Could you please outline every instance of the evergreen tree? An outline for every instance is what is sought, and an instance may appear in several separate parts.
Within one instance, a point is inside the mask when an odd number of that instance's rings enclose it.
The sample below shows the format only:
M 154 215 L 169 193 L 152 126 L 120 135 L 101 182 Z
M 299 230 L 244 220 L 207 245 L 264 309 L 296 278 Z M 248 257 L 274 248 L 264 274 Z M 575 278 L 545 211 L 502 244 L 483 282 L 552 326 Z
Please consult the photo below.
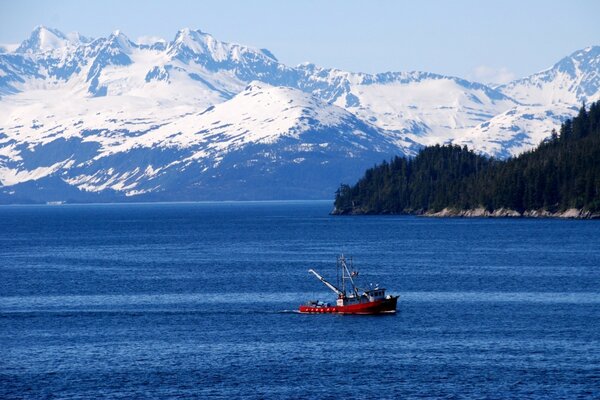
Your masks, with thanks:
M 445 208 L 464 209 L 483 207 L 490 211 L 505 208 L 520 211 L 545 209 L 552 212 L 561 211 L 574 207 L 600 213 L 600 101 L 590 105 L 589 110 L 583 105 L 576 117 L 567 120 L 562 124 L 558 133 L 554 129 L 548 139 L 544 140 L 536 150 L 526 152 L 517 157 L 501 161 L 479 155 L 464 147 L 453 145 L 425 147 L 416 157 L 410 159 L 398 157 L 367 170 L 364 176 L 353 186 L 343 185 L 336 191 L 335 206 L 338 213 L 407 213 L 436 212 Z

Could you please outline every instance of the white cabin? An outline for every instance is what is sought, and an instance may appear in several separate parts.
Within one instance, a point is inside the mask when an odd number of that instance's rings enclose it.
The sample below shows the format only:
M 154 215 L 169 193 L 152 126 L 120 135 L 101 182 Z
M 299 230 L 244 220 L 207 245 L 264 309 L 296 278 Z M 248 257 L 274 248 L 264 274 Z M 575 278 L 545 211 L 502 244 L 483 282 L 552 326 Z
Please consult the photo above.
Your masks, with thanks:
M 385 298 L 385 290 L 387 289 L 379 288 L 377 288 L 363 292 L 369 300 L 369 302 L 386 299 Z

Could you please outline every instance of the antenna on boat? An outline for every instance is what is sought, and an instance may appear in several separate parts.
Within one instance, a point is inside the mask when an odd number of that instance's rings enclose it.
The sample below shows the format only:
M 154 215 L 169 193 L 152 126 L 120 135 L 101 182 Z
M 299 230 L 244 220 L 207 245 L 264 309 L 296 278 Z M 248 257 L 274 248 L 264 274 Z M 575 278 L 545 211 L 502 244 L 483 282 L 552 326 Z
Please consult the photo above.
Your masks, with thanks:
M 336 258 L 336 283 L 337 287 L 340 287 L 340 271 L 339 258 Z M 342 285 L 342 289 L 344 292 L 344 289 Z M 343 257 L 343 252 L 342 255 Z
M 352 287 L 352 291 L 357 298 L 359 296 L 357 287 L 352 276 L 356 276 L 356 274 L 351 273 L 346 263 L 345 257 L 342 255 L 338 258 L 341 265 L 342 273 L 342 290 L 345 294 L 345 283 L 346 279 L 350 280 L 351 285 Z M 352 267 L 352 257 L 350 257 L 350 262 Z

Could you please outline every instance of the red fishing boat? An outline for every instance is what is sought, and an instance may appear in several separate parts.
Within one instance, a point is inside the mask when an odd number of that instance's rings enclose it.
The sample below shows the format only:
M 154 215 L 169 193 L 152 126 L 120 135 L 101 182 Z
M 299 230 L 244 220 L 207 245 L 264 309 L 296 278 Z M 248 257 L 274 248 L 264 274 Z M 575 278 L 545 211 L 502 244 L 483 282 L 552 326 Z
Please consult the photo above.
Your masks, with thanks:
M 337 295 L 336 303 L 332 304 L 319 301 L 310 301 L 298 308 L 301 313 L 326 313 L 349 314 L 369 314 L 392 313 L 396 313 L 397 302 L 398 296 L 386 295 L 386 289 L 377 287 L 379 285 L 372 286 L 368 289 L 359 288 L 355 283 L 355 279 L 359 273 L 353 269 L 351 264 L 349 269 L 345 258 L 342 254 L 338 259 L 336 271 L 337 271 L 337 285 L 333 285 L 318 273 L 312 269 L 308 270 Z

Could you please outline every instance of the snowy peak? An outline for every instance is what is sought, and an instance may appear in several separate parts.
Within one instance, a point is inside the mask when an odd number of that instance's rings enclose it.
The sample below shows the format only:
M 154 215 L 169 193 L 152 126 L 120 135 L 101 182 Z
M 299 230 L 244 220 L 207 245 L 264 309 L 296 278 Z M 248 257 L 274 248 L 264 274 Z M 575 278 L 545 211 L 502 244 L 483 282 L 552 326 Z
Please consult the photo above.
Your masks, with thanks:
M 133 48 L 140 47 L 133 42 L 124 34 L 120 30 L 116 30 L 109 36 L 106 45 L 106 47 L 113 49 L 119 50 L 127 54 L 130 54 Z
M 68 34 L 65 34 L 58 30 L 41 25 L 33 29 L 29 38 L 22 42 L 15 51 L 15 53 L 26 54 L 37 54 L 56 51 L 57 50 L 64 50 L 69 47 L 75 47 L 79 45 L 89 43 L 91 39 L 81 35 L 77 32 L 73 32 Z
M 547 70 L 497 88 L 451 76 L 422 72 L 357 73 L 305 64 L 293 68 L 280 63 L 268 50 L 224 42 L 201 30 L 181 29 L 170 42 L 152 40 L 136 43 L 119 31 L 94 40 L 38 26 L 16 52 L 0 53 L 0 185 L 11 186 L 53 178 L 74 189 L 99 193 L 109 189 L 130 196 L 153 193 L 172 193 L 172 200 L 211 198 L 239 198 L 244 190 L 254 194 L 247 198 L 279 198 L 286 191 L 296 198 L 327 198 L 341 182 L 353 181 L 374 163 L 398 154 L 413 154 L 420 146 L 441 143 L 464 143 L 481 152 L 502 157 L 514 155 L 531 148 L 580 107 L 582 99 L 589 103 L 600 96 L 600 46 L 590 47 L 573 53 Z
M 347 111 L 341 108 L 324 102 L 309 94 L 293 88 L 272 86 L 261 82 L 253 81 L 245 89 L 230 100 L 210 108 L 202 115 L 202 126 L 217 127 L 226 121 L 227 123 L 219 134 L 225 137 L 238 137 L 242 143 L 252 142 L 256 143 L 273 142 L 283 136 L 296 137 L 303 132 L 318 129 L 343 125 L 347 122 L 353 120 L 353 125 L 365 125 Z
M 571 55 L 574 65 L 576 71 L 574 77 L 579 87 L 576 90 L 578 98 L 581 102 L 585 101 L 589 103 L 598 99 L 598 95 L 600 90 L 600 46 L 590 46 L 583 50 L 576 52 Z
M 65 50 L 70 49 L 74 53 L 78 47 L 96 43 L 108 43 L 113 47 L 119 47 L 123 49 L 129 49 L 137 46 L 118 30 L 114 32 L 106 39 L 100 39 L 95 41 L 76 32 L 66 34 L 56 29 L 43 26 L 37 26 L 32 32 L 29 38 L 22 42 L 14 53 L 35 55 L 60 50 Z
M 560 105 L 560 106 L 581 104 L 583 102 L 589 103 L 600 98 L 600 46 L 591 46 L 577 51 L 559 61 L 550 68 L 522 79 L 511 82 L 498 88 L 501 92 L 526 104 L 535 105 Z
M 260 50 L 241 45 L 224 42 L 217 40 L 211 35 L 200 30 L 193 30 L 186 28 L 177 32 L 174 40 L 169 44 L 168 53 L 172 58 L 176 58 L 186 62 L 192 60 L 202 64 L 219 63 L 219 64 L 244 62 L 250 59 L 261 59 L 266 62 L 277 62 L 277 60 L 269 51 L 264 49 Z
M 422 72 L 392 72 L 376 74 L 353 73 L 332 69 L 324 69 L 311 64 L 302 64 L 296 68 L 305 75 L 300 82 L 302 90 L 309 91 L 328 102 L 342 107 L 379 128 L 406 135 L 413 140 L 422 144 L 433 144 L 451 141 L 459 131 L 472 128 L 498 114 L 519 104 L 519 103 L 488 86 L 454 77 Z
M 55 29 L 44 27 L 46 26 L 37 26 L 32 32 L 29 38 L 21 43 L 20 47 L 15 51 L 18 53 L 39 53 L 64 48 L 69 44 L 68 38 L 61 32 Z
M 585 74 L 591 71 L 595 71 L 597 72 L 600 67 L 600 46 L 591 46 L 581 50 L 579 50 L 564 58 L 554 65 L 553 68 L 560 72 L 567 74 L 574 79 L 581 74 Z
M 600 99 L 600 46 L 592 46 L 575 52 L 555 63 L 552 67 L 530 76 L 498 87 L 501 92 L 518 100 L 521 104 L 495 116 L 455 139 L 455 143 L 467 144 L 481 152 L 500 157 L 516 156 L 526 150 L 533 148 L 550 135 L 552 129 L 557 129 L 564 120 L 575 115 L 583 102 L 589 103 Z
M 341 108 L 323 101 L 310 94 L 294 88 L 268 85 L 262 82 L 252 82 L 231 99 L 199 111 L 197 107 L 172 109 L 168 107 L 137 106 L 124 99 L 121 104 L 112 105 L 117 99 L 86 99 L 72 103 L 66 108 L 60 102 L 52 102 L 44 113 L 51 116 L 31 124 L 26 110 L 15 103 L 11 125 L 22 124 L 15 131 L 9 130 L 4 141 L 0 136 L 0 185 L 17 185 L 31 181 L 48 181 L 57 178 L 84 193 L 115 193 L 119 196 L 170 196 L 173 200 L 187 196 L 191 199 L 239 199 L 251 192 L 253 198 L 322 198 L 333 192 L 339 183 L 356 179 L 365 168 L 402 150 L 383 132 Z M 95 113 L 82 119 L 82 110 L 94 109 Z
M 169 47 L 168 54 L 185 62 L 199 56 L 204 55 L 216 61 L 221 61 L 227 58 L 229 48 L 225 43 L 216 41 L 210 34 L 205 33 L 200 30 L 192 30 L 187 27 L 177 32 L 175 38 Z
M 74 44 L 85 44 L 89 43 L 93 41 L 93 39 L 82 35 L 78 32 L 72 32 L 65 35 L 70 42 Z

